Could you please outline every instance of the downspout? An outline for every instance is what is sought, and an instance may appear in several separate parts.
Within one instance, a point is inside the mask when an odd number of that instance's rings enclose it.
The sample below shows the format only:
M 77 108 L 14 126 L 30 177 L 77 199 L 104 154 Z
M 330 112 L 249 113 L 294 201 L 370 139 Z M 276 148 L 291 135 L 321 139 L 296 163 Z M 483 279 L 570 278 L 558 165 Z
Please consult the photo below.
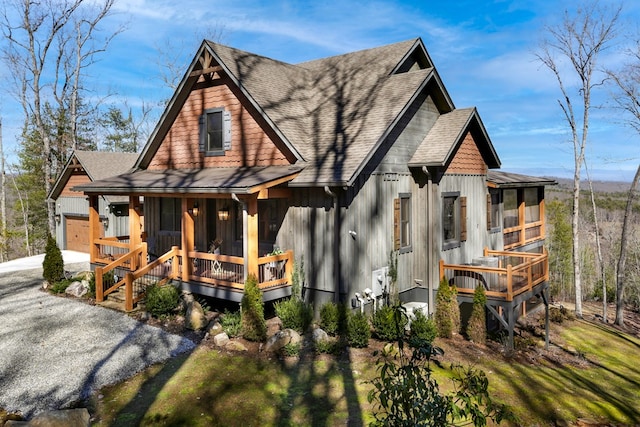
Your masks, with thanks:
M 436 268 L 430 268 L 434 252 L 433 251 L 433 234 L 434 230 L 433 213 L 433 184 L 432 177 L 426 166 L 422 166 L 422 170 L 427 177 L 427 213 L 426 211 L 428 236 L 427 241 L 427 260 L 428 272 L 437 271 L 439 270 Z M 434 313 L 435 305 L 433 302 L 435 300 L 433 287 L 434 285 L 433 277 L 427 277 L 428 294 L 429 296 L 428 312 L 430 315 Z M 426 274 L 433 276 L 430 272 Z
M 248 221 L 247 206 L 246 202 L 239 199 L 236 193 L 231 193 L 231 199 L 242 205 L 243 219 L 243 240 L 242 238 L 243 246 L 243 258 L 244 262 L 243 277 L 243 283 L 247 281 L 248 263 L 248 229 L 247 225 Z
M 340 237 L 340 214 L 337 194 L 331 191 L 329 187 L 325 185 L 324 190 L 327 195 L 332 198 L 334 211 L 333 238 L 333 256 L 334 282 L 336 289 L 334 296 L 334 300 L 336 303 L 340 303 L 340 294 L 341 290 L 340 279 L 340 251 L 339 247 Z

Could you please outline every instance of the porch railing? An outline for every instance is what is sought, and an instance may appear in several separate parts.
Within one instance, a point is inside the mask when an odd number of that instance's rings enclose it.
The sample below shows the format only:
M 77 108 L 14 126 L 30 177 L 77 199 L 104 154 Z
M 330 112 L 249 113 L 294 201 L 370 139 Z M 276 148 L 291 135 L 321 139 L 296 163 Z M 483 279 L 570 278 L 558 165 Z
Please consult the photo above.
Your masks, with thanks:
M 125 254 L 103 266 L 96 266 L 95 271 L 96 301 L 101 303 L 107 295 L 115 291 L 125 284 L 124 276 L 131 270 L 131 266 L 146 265 L 147 251 L 147 245 L 143 242 L 140 246 L 132 251 Z
M 94 240 L 94 243 L 97 247 L 97 258 L 92 262 L 104 264 L 109 264 L 126 254 L 130 252 L 130 243 L 129 236 L 115 236 L 113 237 L 105 237 Z
M 440 277 L 445 279 L 450 285 L 455 285 L 459 294 L 473 294 L 477 285 L 485 286 L 487 297 L 512 301 L 515 296 L 533 289 L 537 285 L 548 280 L 548 253 L 533 253 L 502 251 L 492 251 L 485 249 L 485 257 L 491 257 L 498 267 L 478 265 L 445 264 L 444 260 L 440 260 Z
M 218 286 L 225 286 L 240 290 L 244 289 L 244 279 L 245 275 L 244 258 L 233 256 L 192 251 L 188 253 L 189 261 L 193 267 L 189 279 L 195 281 Z M 289 285 L 293 269 L 293 251 L 287 251 L 281 254 L 258 257 L 258 281 L 260 289 Z

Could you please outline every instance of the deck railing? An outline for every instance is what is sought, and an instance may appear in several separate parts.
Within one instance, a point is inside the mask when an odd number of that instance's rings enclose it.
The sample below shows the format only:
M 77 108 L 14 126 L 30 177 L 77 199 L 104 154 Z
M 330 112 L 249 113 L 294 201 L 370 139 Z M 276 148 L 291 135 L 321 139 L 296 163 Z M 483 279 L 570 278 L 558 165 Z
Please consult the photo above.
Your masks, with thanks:
M 145 265 L 147 256 L 147 245 L 143 242 L 140 246 L 132 251 L 128 252 L 104 266 L 97 266 L 95 270 L 96 302 L 102 302 L 107 295 L 115 291 L 125 284 L 124 278 L 127 273 L 131 271 L 131 266 Z
M 505 228 L 503 231 L 504 245 L 505 249 L 509 249 L 520 246 L 523 246 L 527 244 L 544 238 L 544 230 L 542 221 L 533 222 L 522 224 L 512 227 Z
M 497 267 L 480 265 L 445 264 L 443 260 L 440 261 L 440 278 L 444 277 L 449 284 L 456 286 L 459 294 L 473 294 L 477 285 L 485 286 L 487 297 L 512 301 L 515 296 L 533 289 L 537 285 L 548 280 L 548 253 L 534 253 L 485 250 L 485 257 L 492 258 L 493 263 L 497 263 Z

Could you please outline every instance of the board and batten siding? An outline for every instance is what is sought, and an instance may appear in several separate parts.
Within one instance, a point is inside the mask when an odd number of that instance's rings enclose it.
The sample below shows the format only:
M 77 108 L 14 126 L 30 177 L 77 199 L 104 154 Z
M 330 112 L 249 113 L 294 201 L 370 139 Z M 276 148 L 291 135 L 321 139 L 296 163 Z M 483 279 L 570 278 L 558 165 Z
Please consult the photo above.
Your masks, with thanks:
M 448 174 L 443 176 L 438 187 L 438 203 L 434 203 L 436 207 L 434 214 L 439 226 L 434 228 L 435 250 L 438 260 L 442 258 L 446 263 L 455 264 L 471 263 L 473 259 L 483 256 L 484 247 L 491 249 L 499 249 L 494 246 L 495 235 L 492 240 L 492 233 L 487 230 L 487 191 L 486 179 L 485 175 L 462 175 Z M 466 225 L 467 235 L 466 240 L 457 247 L 449 249 L 443 249 L 442 217 L 442 198 L 444 193 L 459 193 L 459 197 L 466 197 L 467 203 L 466 216 Z

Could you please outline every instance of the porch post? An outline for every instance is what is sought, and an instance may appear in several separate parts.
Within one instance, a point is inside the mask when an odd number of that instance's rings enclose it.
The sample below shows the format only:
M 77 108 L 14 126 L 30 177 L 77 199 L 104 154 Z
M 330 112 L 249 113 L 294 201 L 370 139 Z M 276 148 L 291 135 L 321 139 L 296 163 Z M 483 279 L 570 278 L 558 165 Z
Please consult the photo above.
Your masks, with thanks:
M 142 234 L 141 226 L 140 203 L 138 196 L 129 195 L 129 246 L 130 244 L 129 251 L 131 252 L 139 247 L 142 243 L 141 232 Z M 138 265 L 138 257 L 133 257 L 131 260 L 131 266 L 133 271 L 137 270 L 142 265 Z M 145 263 L 143 259 L 141 263 Z
M 189 261 L 188 253 L 194 250 L 194 219 L 189 212 L 189 203 L 191 200 L 186 198 L 182 198 L 182 214 L 181 237 L 181 246 L 182 268 L 181 279 L 183 282 L 188 281 L 193 267 Z
M 95 245 L 95 240 L 100 238 L 101 235 L 100 230 L 100 221 L 98 209 L 99 209 L 99 196 L 95 195 L 89 195 L 89 242 L 90 262 L 93 263 L 97 260 L 99 253 L 99 245 Z
M 256 278 L 259 278 L 258 269 L 259 246 L 258 238 L 259 234 L 258 229 L 258 202 L 257 195 L 251 195 L 248 199 L 246 205 L 247 212 L 246 217 L 246 222 L 245 226 L 247 231 L 247 253 L 245 254 L 246 274 L 254 274 Z

